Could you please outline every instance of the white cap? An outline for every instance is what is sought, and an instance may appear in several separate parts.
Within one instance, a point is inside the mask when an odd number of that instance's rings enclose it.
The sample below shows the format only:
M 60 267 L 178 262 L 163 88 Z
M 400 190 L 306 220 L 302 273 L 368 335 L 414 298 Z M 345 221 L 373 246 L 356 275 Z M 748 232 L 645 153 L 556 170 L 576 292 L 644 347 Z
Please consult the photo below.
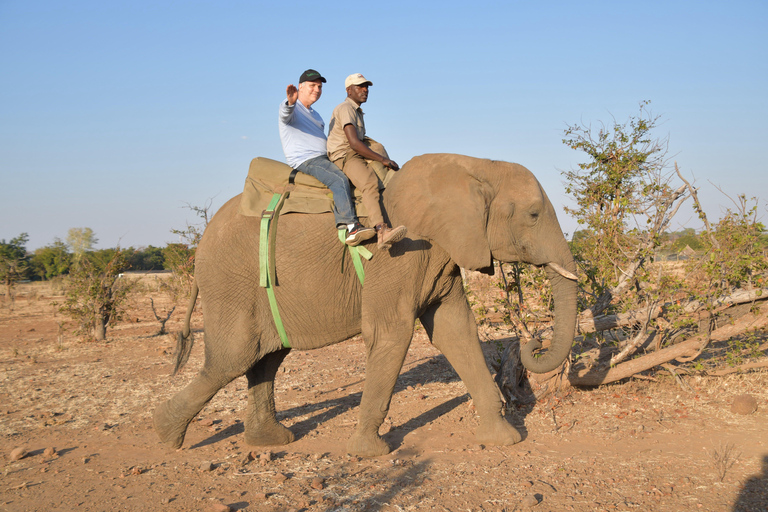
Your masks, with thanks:
M 356 73 L 348 76 L 345 81 L 345 89 L 352 85 L 361 85 L 366 84 L 372 86 L 372 82 L 368 80 L 360 73 Z

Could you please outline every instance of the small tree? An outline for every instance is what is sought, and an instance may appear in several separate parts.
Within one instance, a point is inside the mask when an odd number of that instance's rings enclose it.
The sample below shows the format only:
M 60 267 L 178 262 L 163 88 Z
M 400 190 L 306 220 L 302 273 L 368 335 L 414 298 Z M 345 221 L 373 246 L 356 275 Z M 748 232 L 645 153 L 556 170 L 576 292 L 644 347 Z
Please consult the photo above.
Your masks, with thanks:
M 201 239 L 210 217 L 210 208 L 211 200 L 209 199 L 204 207 L 193 206 L 188 204 L 184 207 L 191 209 L 202 221 L 196 224 L 188 224 L 184 230 L 172 229 L 172 233 L 179 236 L 180 243 L 169 243 L 164 249 L 150 248 L 159 253 L 157 259 L 161 261 L 164 268 L 172 271 L 171 279 L 160 281 L 160 287 L 167 295 L 171 299 L 172 307 L 161 314 L 155 305 L 154 299 L 150 297 L 150 303 L 153 314 L 160 325 L 157 335 L 166 334 L 166 324 L 175 310 L 179 300 L 188 294 L 194 278 L 194 261 L 195 248 Z
M 12 289 L 16 282 L 27 277 L 29 266 L 29 259 L 25 246 L 29 238 L 27 233 L 22 233 L 13 239 L 6 243 L 5 239 L 0 240 L 0 281 L 5 285 L 6 291 L 6 296 L 13 300 Z
M 200 241 L 212 215 L 211 208 L 212 199 L 209 198 L 203 207 L 187 204 L 183 207 L 192 211 L 201 221 L 197 223 L 191 223 L 187 222 L 186 228 L 182 230 L 174 229 L 171 230 L 172 233 L 179 236 L 181 242 L 185 242 L 194 249 Z
M 76 334 L 89 336 L 98 341 L 105 340 L 107 327 L 113 325 L 122 318 L 128 294 L 133 284 L 125 279 L 120 279 L 120 274 L 127 266 L 123 251 L 119 247 L 86 254 L 73 266 L 66 285 L 65 302 L 60 308 L 61 312 L 71 317 L 77 323 Z
M 595 132 L 590 126 L 574 125 L 567 128 L 563 142 L 571 148 L 586 153 L 587 161 L 579 164 L 577 169 L 564 171 L 566 191 L 575 200 L 576 208 L 565 208 L 585 228 L 578 244 L 574 244 L 577 260 L 587 276 L 586 288 L 597 298 L 594 314 L 599 313 L 611 304 L 611 299 L 632 282 L 635 273 L 651 255 L 669 221 L 668 212 L 675 197 L 668 184 L 670 173 L 666 172 L 667 139 L 653 139 L 651 133 L 660 118 L 647 112 L 648 101 L 640 103 L 640 116 L 632 117 L 624 124 L 615 123 L 611 128 L 602 127 Z
M 194 262 L 195 250 L 186 244 L 180 243 L 169 243 L 163 250 L 164 264 L 165 268 L 172 271 L 172 280 L 174 284 L 173 297 L 174 301 L 189 290 L 194 276 Z
M 84 228 L 70 228 L 66 238 L 67 243 L 72 250 L 74 257 L 74 261 L 77 262 L 81 259 L 86 252 L 92 250 L 98 240 L 91 228 L 86 227 Z
M 72 259 L 70 254 L 67 249 L 67 245 L 59 238 L 55 238 L 53 243 L 44 247 L 37 249 L 31 257 L 31 264 L 35 274 L 42 279 L 48 280 L 68 272 L 71 264 Z
M 698 212 L 707 227 L 707 232 L 701 238 L 705 251 L 704 257 L 699 261 L 689 262 L 686 269 L 691 277 L 692 284 L 689 293 L 693 299 L 703 304 L 705 309 L 711 313 L 715 310 L 721 298 L 730 294 L 739 289 L 744 290 L 763 289 L 767 287 L 768 260 L 764 254 L 763 238 L 766 231 L 765 225 L 757 220 L 757 199 L 747 200 L 746 195 L 739 195 L 735 202 L 735 210 L 728 208 L 722 219 L 712 228 L 703 212 Z
M 172 270 L 174 282 L 179 290 L 188 291 L 194 278 L 194 256 L 196 248 L 202 237 L 212 215 L 210 209 L 212 200 L 210 198 L 203 207 L 195 206 L 188 204 L 184 207 L 195 213 L 201 221 L 193 224 L 188 223 L 185 230 L 171 229 L 172 233 L 179 236 L 180 243 L 170 243 L 163 249 L 164 265 L 166 269 Z

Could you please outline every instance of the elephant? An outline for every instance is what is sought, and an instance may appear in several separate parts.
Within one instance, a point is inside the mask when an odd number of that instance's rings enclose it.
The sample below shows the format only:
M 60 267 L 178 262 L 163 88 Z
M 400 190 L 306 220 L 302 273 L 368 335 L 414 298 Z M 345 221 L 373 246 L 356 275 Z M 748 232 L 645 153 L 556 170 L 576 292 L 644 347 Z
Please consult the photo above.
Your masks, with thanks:
M 475 436 L 479 444 L 508 445 L 521 441 L 521 434 L 503 416 L 503 398 L 489 371 L 479 341 L 476 322 L 466 297 L 460 267 L 493 275 L 493 261 L 528 263 L 545 268 L 553 287 L 555 322 L 552 344 L 544 351 L 536 340 L 521 346 L 521 362 L 533 373 L 545 373 L 558 367 L 570 353 L 576 324 L 576 266 L 549 199 L 533 174 L 522 165 L 452 154 L 428 154 L 412 158 L 391 179 L 381 197 L 391 225 L 406 225 L 409 235 L 386 252 L 369 243 L 372 258 L 365 262 L 363 286 L 351 265 L 342 264 L 346 249 L 337 236 L 332 213 L 281 215 L 274 248 L 277 283 L 274 291 L 291 348 L 282 346 L 264 288 L 259 287 L 259 218 L 244 216 L 238 211 L 239 195 L 231 199 L 213 216 L 197 248 L 195 267 L 195 288 L 176 353 L 188 353 L 189 319 L 198 291 L 203 297 L 205 361 L 201 370 L 186 387 L 154 410 L 154 426 L 162 442 L 179 449 L 190 422 L 224 385 L 243 375 L 247 376 L 248 398 L 244 420 L 245 442 L 250 445 L 283 445 L 294 441 L 294 434 L 275 419 L 274 380 L 280 365 L 291 349 L 306 350 L 328 346 L 362 333 L 366 350 L 366 377 L 355 430 L 347 445 L 348 453 L 369 458 L 389 453 L 391 448 L 378 432 L 388 412 L 395 385 L 419 319 L 433 345 L 440 350 L 468 388 L 480 420 Z

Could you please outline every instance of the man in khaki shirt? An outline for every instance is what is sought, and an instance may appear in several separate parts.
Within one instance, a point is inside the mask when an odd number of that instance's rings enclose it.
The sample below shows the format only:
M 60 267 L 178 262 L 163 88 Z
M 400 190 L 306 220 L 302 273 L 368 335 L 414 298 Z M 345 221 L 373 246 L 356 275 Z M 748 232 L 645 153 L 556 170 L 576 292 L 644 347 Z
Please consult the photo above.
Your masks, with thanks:
M 378 234 L 378 244 L 380 248 L 389 249 L 391 245 L 405 237 L 407 230 L 404 225 L 392 229 L 385 223 L 380 202 L 379 181 L 375 168 L 376 164 L 396 170 L 400 169 L 398 164 L 389 158 L 383 146 L 366 136 L 361 104 L 367 101 L 369 87 L 373 84 L 360 73 L 349 75 L 345 81 L 347 99 L 335 108 L 330 122 L 327 147 L 329 159 L 345 173 L 355 187 L 361 191 L 363 204 Z

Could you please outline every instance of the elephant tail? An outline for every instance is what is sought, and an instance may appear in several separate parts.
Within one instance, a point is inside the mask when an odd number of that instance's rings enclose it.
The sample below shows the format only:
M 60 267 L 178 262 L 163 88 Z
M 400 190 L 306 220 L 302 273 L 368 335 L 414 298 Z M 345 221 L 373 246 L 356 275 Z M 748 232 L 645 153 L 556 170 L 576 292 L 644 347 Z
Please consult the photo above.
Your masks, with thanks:
M 176 375 L 184 366 L 188 361 L 194 342 L 194 335 L 192 334 L 190 325 L 192 313 L 198 296 L 199 290 L 196 280 L 194 280 L 192 288 L 184 324 L 182 331 L 178 334 L 176 350 L 174 355 L 175 365 L 172 375 Z

